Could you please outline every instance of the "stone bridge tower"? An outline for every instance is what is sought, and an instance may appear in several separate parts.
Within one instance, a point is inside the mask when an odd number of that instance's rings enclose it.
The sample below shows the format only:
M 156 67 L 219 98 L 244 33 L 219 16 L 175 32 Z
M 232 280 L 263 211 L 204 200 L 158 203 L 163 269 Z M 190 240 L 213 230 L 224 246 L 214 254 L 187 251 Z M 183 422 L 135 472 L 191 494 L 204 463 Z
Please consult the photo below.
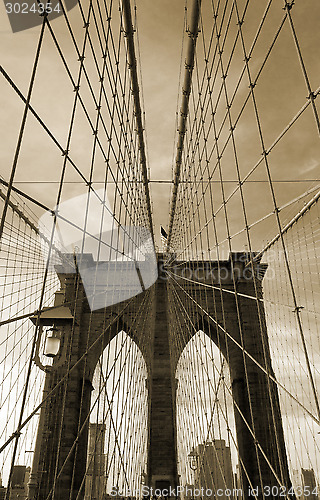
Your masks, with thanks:
M 158 279 L 152 287 L 132 299 L 104 309 L 90 311 L 83 286 L 77 286 L 78 275 L 67 268 L 56 266 L 62 289 L 56 295 L 57 299 L 55 315 L 67 308 L 73 319 L 64 329 L 63 339 L 70 370 L 67 376 L 67 363 L 46 374 L 46 391 L 50 391 L 56 384 L 61 383 L 43 407 L 44 432 L 38 438 L 41 442 L 38 462 L 32 466 L 37 473 L 38 486 L 29 493 L 29 498 L 46 499 L 54 489 L 54 500 L 67 500 L 72 489 L 72 499 L 83 498 L 88 444 L 88 415 L 90 410 L 93 373 L 103 349 L 121 329 L 125 330 L 136 343 L 144 357 L 148 369 L 149 428 L 147 484 L 160 489 L 178 486 L 175 408 L 175 370 L 181 353 L 173 354 L 170 349 L 170 305 L 171 296 L 165 273 L 164 257 L 160 254 L 158 258 Z M 262 300 L 262 274 L 255 281 L 248 273 L 242 254 L 231 254 L 229 262 L 190 262 L 178 267 L 190 273 L 196 273 L 198 278 L 217 285 L 208 292 L 203 291 L 204 287 L 195 292 L 189 282 L 178 278 L 181 287 L 196 300 L 199 306 L 193 309 L 192 321 L 212 339 L 229 362 L 239 452 L 242 459 L 241 470 L 245 499 L 250 482 L 253 487 L 278 484 L 270 469 L 270 464 L 283 485 L 290 485 L 277 388 L 274 382 L 262 301 L 252 300 L 255 295 L 254 281 Z M 194 333 L 181 311 L 180 323 L 186 326 L 181 352 Z M 137 316 L 135 311 L 143 306 L 146 293 L 154 314 Z M 141 339 L 141 316 L 147 321 L 148 341 Z M 50 314 L 44 312 L 40 319 L 50 325 Z M 237 297 L 233 292 L 234 279 L 237 285 Z M 87 255 L 88 266 L 93 264 L 92 257 Z M 255 431 L 255 439 L 245 422 Z M 221 293 L 220 282 L 223 289 L 231 291 Z M 63 465 L 62 473 L 54 478 Z

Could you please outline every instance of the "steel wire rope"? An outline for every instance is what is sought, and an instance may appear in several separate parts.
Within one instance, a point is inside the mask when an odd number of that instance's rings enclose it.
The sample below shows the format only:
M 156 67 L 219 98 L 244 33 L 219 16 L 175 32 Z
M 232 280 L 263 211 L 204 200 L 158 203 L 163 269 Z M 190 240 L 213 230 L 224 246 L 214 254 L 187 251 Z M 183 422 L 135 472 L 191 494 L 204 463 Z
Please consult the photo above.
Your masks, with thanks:
M 16 148 L 14 155 L 13 163 L 11 171 L 7 194 L 1 218 L 0 225 L 0 241 L 2 236 L 4 224 L 9 204 L 10 196 L 15 176 L 17 166 L 22 143 L 29 107 L 29 105 L 31 98 L 37 71 L 43 41 L 46 22 L 46 18 L 47 14 L 45 13 L 44 15 L 37 47 L 30 80 L 28 88 L 28 92 L 25 105 L 21 123 Z
M 254 439 L 255 443 L 259 449 L 266 461 L 278 483 L 280 486 L 283 484 L 277 474 L 260 444 L 256 437 L 255 432 L 253 427 L 253 430 L 243 414 L 236 401 L 232 398 L 234 404 L 239 413 L 241 417 L 248 429 Z M 223 382 L 231 396 L 232 397 L 232 394 L 230 388 L 226 385 L 224 379 Z M 184 310 L 188 317 L 189 321 L 190 321 L 193 326 L 193 324 L 184 306 L 181 306 L 185 309 Z M 285 496 L 289 499 L 290 498 L 287 493 Z M 267 371 L 266 374 L 268 375 Z M 193 327 L 195 330 L 194 326 Z
M 228 22 L 228 29 L 227 27 L 226 32 L 222 46 L 222 50 L 223 50 L 230 24 L 231 21 L 232 11 L 231 11 Z M 228 70 L 234 51 L 238 38 L 237 36 L 233 45 L 231 55 L 228 62 L 227 66 L 227 70 Z M 240 83 L 245 71 L 245 66 L 244 66 L 236 88 L 233 95 L 232 102 L 236 94 L 238 86 Z M 223 85 L 221 85 L 216 102 L 216 108 L 218 104 L 222 93 Z M 226 119 L 227 119 L 227 113 L 226 113 L 219 130 L 218 137 L 219 137 Z M 248 96 L 242 109 L 239 115 L 238 120 L 241 115 L 245 105 L 247 103 L 250 93 Z M 211 78 L 211 74 L 213 67 L 214 60 L 211 69 L 210 74 L 207 79 L 209 83 Z M 213 91 L 208 91 L 209 85 L 208 83 L 206 91 L 210 97 Z M 217 15 L 214 16 L 215 19 L 214 26 L 216 26 Z M 215 79 L 218 74 L 218 65 L 215 74 Z M 226 146 L 231 136 L 229 135 L 225 145 Z M 277 33 L 277 37 L 281 29 L 281 26 Z M 208 58 L 204 58 L 207 65 Z M 258 32 L 259 32 L 262 26 L 260 24 Z M 219 30 L 218 39 L 221 34 Z M 208 130 L 210 131 L 211 124 Z M 227 4 L 226 2 L 225 7 L 226 9 Z M 262 18 L 265 19 L 266 15 Z M 215 55 L 217 51 L 217 47 L 215 53 Z M 257 37 L 254 42 L 255 44 Z M 284 17 L 283 22 L 284 22 Z
M 78 432 L 81 433 L 83 431 L 84 427 L 85 426 L 82 426 L 80 431 Z M 62 469 L 60 469 L 60 470 L 57 477 L 61 475 Z M 67 458 L 66 461 L 65 460 L 64 465 L 67 463 Z M 117 318 L 116 317 L 117 321 L 119 318 L 119 314 Z M 70 452 L 68 456 L 70 456 L 71 450 L 70 451 Z M 122 349 L 119 351 L 122 352 Z M 82 357 L 83 358 L 85 355 L 82 356 Z M 89 416 L 91 412 L 92 411 L 90 411 Z M 52 491 L 54 492 L 54 488 Z M 90 349 L 92 347 L 91 345 Z M 97 340 L 99 340 L 98 338 Z M 115 361 L 116 363 L 116 360 Z M 110 377 L 110 374 L 109 375 Z M 74 445 L 73 446 L 74 448 Z
M 57 470 L 55 480 L 51 489 L 46 499 L 47 500 L 55 494 L 55 484 L 57 480 L 61 475 L 62 471 L 75 447 L 78 440 L 79 435 L 84 431 L 85 425 L 87 421 L 90 416 L 92 410 L 91 409 L 87 415 L 83 424 L 79 430 L 77 437 L 73 443 L 65 460 L 62 466 L 58 472 Z M 87 353 L 92 347 L 105 333 L 104 331 L 90 347 L 68 371 L 64 378 L 66 380 L 71 371 L 86 355 Z M 120 314 L 113 321 L 119 320 Z M 140 309 L 143 308 L 141 304 Z M 96 402 L 99 401 L 97 397 Z M 58 384 L 54 387 L 57 388 Z M 46 399 L 51 395 L 49 394 Z M 54 391 L 52 389 L 51 393 Z M 128 307 L 128 304 L 125 306 Z M 60 380 L 59 386 L 61 382 Z M 145 299 L 146 301 L 146 296 Z
M 276 37 L 273 42 L 272 46 L 274 46 L 275 40 L 277 37 L 284 22 L 285 18 L 284 16 L 280 29 L 279 27 Z M 246 103 L 250 95 L 249 93 L 246 101 Z M 263 160 L 260 160 L 260 164 L 261 162 Z M 272 49 L 270 49 L 269 54 L 271 50 Z M 237 118 L 236 122 L 237 124 L 237 120 L 238 120 Z M 230 139 L 230 134 L 229 137 Z M 235 192 L 237 189 L 236 187 L 236 189 Z M 316 94 L 317 96 L 317 93 Z M 307 104 L 308 106 L 308 103 Z
M 219 49 L 220 58 L 221 72 L 223 76 L 223 87 L 227 108 L 229 124 L 230 125 L 233 154 L 235 162 L 236 171 L 239 184 L 239 189 L 241 204 L 249 250 L 250 255 L 252 255 L 252 246 L 250 234 L 248 227 L 248 221 L 246 207 L 242 187 L 237 150 L 234 134 L 234 127 L 230 112 L 230 104 L 226 84 L 226 73 L 222 61 L 221 53 Z M 268 375 L 267 377 L 268 391 L 272 415 L 273 429 L 275 433 L 276 442 L 278 457 L 280 461 L 280 476 L 283 483 L 284 481 L 283 464 L 279 446 L 278 434 L 276 430 L 276 425 L 271 388 L 270 379 Z M 244 22 L 245 13 L 249 3 L 249 0 L 245 4 L 244 10 L 240 19 L 237 1 L 233 0 L 233 4 L 237 19 L 238 28 L 237 32 L 240 38 L 245 58 L 246 56 L 246 52 L 244 47 L 244 43 L 242 30 L 242 26 Z M 257 309 L 260 333 L 263 351 L 264 363 L 269 374 L 271 368 L 267 362 L 266 341 L 263 334 L 263 326 L 262 322 L 261 311 L 258 300 L 256 300 Z M 255 296 L 258 299 L 258 291 L 254 267 L 252 262 L 251 267 Z M 218 41 L 218 48 L 219 46 L 219 39 Z M 229 237 L 229 230 L 228 232 L 228 239 Z
M 234 295 L 235 291 L 227 289 L 217 286 L 211 285 L 209 284 L 196 281 L 190 279 L 170 271 L 170 275 L 180 279 L 181 280 L 187 281 L 196 285 L 201 285 L 201 287 L 214 289 L 223 292 L 230 293 Z M 267 299 L 256 299 L 256 297 L 244 294 L 238 292 L 238 296 L 250 299 L 257 300 L 262 303 L 268 303 L 274 305 L 278 305 L 279 303 L 280 302 L 271 301 Z M 281 307 L 282 306 L 292 309 L 292 305 L 289 305 L 281 303 Z M 316 311 L 309 310 L 304 308 L 305 311 L 313 313 Z M 318 371 L 315 365 L 314 370 Z M 216 314 L 216 310 L 215 309 L 215 315 L 218 315 Z
M 43 400 L 41 404 L 37 406 L 33 412 L 19 425 L 16 430 L 11 436 L 0 448 L 0 453 L 8 446 L 15 437 L 30 420 L 36 413 L 48 400 L 57 389 L 61 386 L 65 379 L 66 379 L 67 375 L 64 375 L 61 379 Z M 116 317 L 111 320 L 108 325 L 98 337 L 92 344 L 89 349 L 89 351 L 100 341 L 105 334 L 106 329 L 110 328 L 120 316 L 129 306 L 134 299 L 133 298 L 128 301 L 124 306 L 116 316 Z M 77 366 L 81 363 L 87 353 L 84 353 L 74 364 L 69 370 L 69 374 L 74 371 Z
M 311 102 L 307 102 L 300 110 L 291 121 L 288 125 L 273 143 L 266 151 L 266 154 L 269 154 L 285 134 L 307 108 Z M 242 180 L 242 184 L 244 184 L 248 178 L 258 167 L 263 161 L 263 158 L 260 159 L 245 176 Z M 230 199 L 234 196 L 240 187 L 238 185 L 226 199 L 226 203 L 228 203 Z M 224 208 L 222 203 L 215 212 L 212 217 L 214 217 Z M 315 94 L 319 95 L 320 87 Z M 205 223 L 207 224 L 213 219 L 211 218 L 211 219 Z M 182 254 L 177 253 L 177 257 Z M 232 137 L 230 133 L 229 138 Z M 189 245 L 192 243 L 190 241 Z M 249 100 L 249 94 L 248 97 Z
M 211 316 L 209 312 L 204 310 L 200 304 L 195 301 L 190 294 L 189 294 L 176 282 L 177 284 L 184 292 L 211 321 L 221 329 L 227 336 L 229 338 L 241 349 L 246 356 L 250 359 L 274 382 L 292 398 L 318 425 L 320 425 L 320 421 L 296 398 L 292 395 L 288 389 L 284 386 L 271 375 L 268 375 L 267 371 L 263 367 L 249 352 L 231 336 L 229 332 L 225 331 L 221 325 Z
M 176 295 L 180 304 L 180 305 L 184 310 L 188 319 L 194 330 L 196 333 L 196 329 L 190 317 L 187 312 L 187 311 L 181 303 L 181 299 Z M 247 477 L 249 481 L 251 487 L 252 489 L 252 485 L 247 471 L 245 467 L 244 466 L 244 470 Z M 224 385 L 225 385 L 224 379 L 222 376 L 221 379 Z M 239 459 L 242 463 L 242 459 L 240 455 L 239 454 Z M 228 421 L 227 419 L 227 423 L 228 425 Z M 214 362 L 213 359 L 212 361 Z M 255 493 L 254 494 L 255 496 Z
M 117 70 L 117 76 L 119 73 L 118 68 Z M 115 108 L 116 109 L 118 109 L 116 105 Z M 99 143 L 98 137 L 97 139 L 98 143 Z M 120 42 L 120 37 L 119 39 L 119 44 Z M 111 141 L 108 143 L 111 144 Z M 115 96 L 117 95 L 116 93 Z M 119 167 L 119 162 L 118 165 Z M 102 88 L 104 88 L 103 86 Z M 115 100 L 114 102 L 116 102 Z
M 97 134 L 95 134 L 94 139 L 92 155 L 91 166 L 89 178 L 91 184 L 91 180 L 93 175 L 94 161 L 96 140 Z M 78 423 L 78 431 L 81 424 L 81 411 L 83 398 L 84 388 L 84 382 L 85 378 L 83 375 L 83 380 L 81 392 L 80 411 Z M 97 129 L 99 120 L 100 110 L 101 97 L 102 93 L 101 93 L 103 78 L 103 73 L 102 71 L 101 85 L 100 87 L 98 112 L 97 114 L 96 131 Z M 87 337 L 87 348 L 88 350 L 89 335 L 91 327 L 92 315 L 92 311 L 91 311 L 89 323 L 89 327 Z M 72 494 L 73 485 L 75 470 L 76 458 L 75 458 L 74 463 L 73 470 L 73 474 L 70 492 L 70 497 Z M 87 224 L 88 210 L 89 194 L 88 192 L 87 204 L 85 218 L 85 225 L 84 230 Z M 85 375 L 87 358 L 86 357 L 83 368 L 83 372 Z M 120 42 L 120 36 L 118 49 L 117 60 L 119 60 Z M 82 243 L 81 256 L 83 255 L 84 237 Z M 75 456 L 77 458 L 78 448 L 76 444 L 75 452 Z M 99 257 L 100 245 L 100 241 L 98 244 L 98 255 Z M 112 212 L 115 213 L 115 206 Z M 115 87 L 117 84 L 117 79 L 115 82 Z M 102 215 L 101 225 L 103 219 L 103 213 Z M 121 220 L 121 211 L 119 217 Z M 94 294 L 95 292 L 95 283 L 94 285 Z M 80 256 L 80 266 L 81 264 L 81 258 Z M 95 275 L 97 272 L 97 267 L 96 269 Z M 100 227 L 100 234 L 101 232 L 101 226 Z M 116 204 L 116 198 L 115 201 Z
M 224 47 L 224 45 L 230 25 L 232 13 L 232 11 L 231 10 L 227 24 L 226 32 L 222 46 L 223 45 Z M 226 10 L 228 1 L 225 4 L 223 16 L 221 23 L 220 29 L 222 29 L 224 17 Z M 222 88 L 222 86 L 221 86 L 219 94 L 217 98 L 217 103 L 219 102 L 221 94 Z M 205 76 L 203 75 L 200 94 L 201 96 L 203 84 L 205 79 Z M 209 82 L 211 77 L 207 78 L 207 82 L 206 95 L 209 87 Z M 212 67 L 211 71 L 212 71 L 214 63 L 214 59 L 217 52 L 217 45 L 215 49 L 215 54 L 213 60 Z M 195 127 L 195 122 L 193 122 L 191 133 L 191 137 L 193 136 L 193 132 L 192 132 L 194 125 Z M 218 66 L 216 72 L 215 76 L 217 76 L 218 72 Z M 216 18 L 215 16 L 214 27 L 216 24 Z M 230 57 L 230 62 L 232 58 L 232 57 L 233 51 Z M 200 22 L 201 20 L 201 12 L 200 14 Z M 205 58 L 205 62 L 209 59 Z M 198 104 L 196 108 L 198 108 L 199 104 Z M 212 30 L 212 35 L 213 33 L 213 28 Z M 198 83 L 198 87 L 199 89 L 199 85 Z M 235 48 L 235 43 L 234 46 Z M 210 91 L 209 94 L 210 96 Z
M 288 21 L 291 29 L 292 35 L 297 53 L 301 68 L 305 81 L 307 89 L 309 93 L 307 98 L 310 99 L 313 112 L 317 127 L 318 133 L 320 136 L 320 124 L 319 115 L 315 103 L 315 95 L 312 89 L 310 81 L 300 45 L 297 35 L 292 16 L 291 11 L 294 5 L 294 2 L 286 0 L 284 0 L 285 4 L 284 10 L 286 11 Z
M 104 391 L 105 389 L 105 398 L 107 401 L 109 407 L 109 411 L 111 415 L 110 409 L 111 405 L 108 396 L 106 389 L 106 381 L 103 375 L 101 362 L 99 361 L 98 363 L 100 368 L 99 389 L 99 394 L 100 392 L 100 388 L 101 380 L 102 380 Z M 117 431 L 118 428 L 115 424 L 111 416 L 111 421 L 113 429 Z M 77 499 L 79 496 L 85 479 L 85 475 L 82 482 L 82 484 L 77 495 Z M 120 454 L 121 456 L 121 448 L 118 442 L 118 440 L 116 440 Z M 111 395 L 111 400 L 113 400 L 114 394 L 116 390 L 116 387 L 112 396 Z M 105 421 L 105 419 L 107 415 L 105 415 L 103 421 L 103 425 Z M 88 462 L 87 471 L 90 464 Z M 119 379 L 121 375 L 122 374 L 119 374 Z M 123 461 L 122 459 L 122 463 L 124 463 Z M 98 403 L 99 405 L 99 400 Z
M 285 260 L 285 264 L 290 284 L 291 291 L 295 308 L 297 322 L 303 346 L 312 389 L 318 416 L 320 419 L 320 407 L 316 388 L 310 365 L 308 353 L 305 342 L 303 329 L 301 323 L 300 312 L 296 297 L 295 289 L 293 283 L 286 245 L 283 237 L 281 224 L 277 207 L 277 203 L 272 180 L 269 163 L 264 143 L 264 138 L 257 105 L 253 83 L 251 77 L 248 59 L 245 60 L 248 78 L 250 83 L 252 102 L 253 104 L 261 145 L 264 163 L 266 171 L 275 212 L 275 217 L 280 235 L 280 239 Z M 286 3 L 287 11 L 289 11 L 287 1 Z
M 200 178 L 202 189 L 202 196 L 201 200 L 197 200 L 197 208 L 199 207 L 202 200 L 203 200 L 203 215 L 206 221 L 207 217 L 206 204 L 204 193 L 204 187 L 203 174 L 206 169 L 202 170 L 201 165 L 201 160 L 200 143 L 197 138 L 197 149 L 199 157 Z M 201 111 L 200 120 L 200 126 L 205 136 L 203 113 L 203 104 L 201 101 L 202 92 L 199 84 L 198 65 L 197 63 L 197 83 L 199 91 L 199 107 Z M 220 361 L 220 365 L 223 366 L 224 360 L 222 354 L 219 335 L 217 335 L 218 339 L 218 345 Z M 220 297 L 222 308 L 222 313 L 223 323 L 225 327 L 225 318 L 221 287 L 221 281 L 220 284 Z M 225 389 L 224 384 L 223 383 L 223 393 L 225 405 L 226 416 L 228 422 L 228 412 Z M 207 289 L 205 287 L 204 291 L 206 308 L 209 309 Z M 204 33 L 204 27 L 202 30 L 202 38 L 204 53 L 206 53 Z M 213 293 L 214 312 L 217 317 L 217 313 L 215 295 Z M 208 249 L 210 244 L 208 225 L 206 232 Z M 230 447 L 229 423 L 227 426 L 227 433 L 228 443 Z M 226 344 L 226 353 L 228 364 L 229 362 L 229 352 L 227 342 Z M 218 419 L 219 431 L 221 434 L 221 425 L 218 411 Z M 205 140 L 204 149 L 207 158 L 207 154 L 206 141 Z M 200 295 L 202 291 L 200 283 L 198 284 L 198 288 Z M 202 250 L 202 265 L 204 265 L 204 255 Z M 218 269 L 220 273 L 220 264 L 218 258 Z M 211 206 L 213 210 L 213 200 L 211 197 Z M 213 30 L 212 32 L 210 42 L 211 43 L 213 36 Z M 205 70 L 207 69 L 207 59 L 205 58 L 206 65 Z M 194 172 L 195 179 L 198 172 Z M 200 227 L 200 216 L 198 222 Z M 208 166 L 207 161 L 204 165 Z M 204 78 L 206 72 L 204 70 Z M 202 249 L 203 247 L 200 241 L 201 247 Z M 197 250 L 196 251 L 196 255 L 198 255 Z M 198 133 L 197 137 L 199 137 Z M 216 237 L 216 230 L 215 235 Z
M 53 33 L 51 29 L 50 31 L 53 37 Z M 57 43 L 57 42 L 55 38 L 54 38 L 56 45 Z M 79 98 L 81 102 L 81 98 L 79 96 Z M 61 52 L 61 54 L 62 54 L 62 53 Z M 76 85 L 76 87 L 77 87 L 77 86 Z M 92 125 L 92 124 L 91 123 L 91 125 Z M 86 180 L 86 182 L 87 182 L 87 181 Z
M 223 184 L 223 180 L 221 162 L 221 158 L 218 147 L 216 126 L 216 122 L 213 115 L 213 127 L 215 139 L 218 164 L 218 169 L 220 180 L 221 194 L 224 206 L 224 218 L 228 241 L 228 249 L 231 256 L 232 250 L 230 235 L 230 226 L 225 198 L 225 192 Z M 241 345 L 244 346 L 244 341 L 242 323 L 240 308 L 237 292 L 237 287 L 234 274 L 234 268 L 232 257 L 230 261 L 231 265 L 231 276 L 235 293 L 235 301 L 238 325 L 240 337 Z M 242 352 L 246 384 L 248 395 L 250 416 L 253 428 L 253 432 L 255 435 L 255 427 L 253 415 L 252 402 L 247 367 L 247 361 L 243 351 Z M 217 37 L 217 44 L 219 56 L 219 61 L 221 69 L 223 84 L 225 84 L 225 77 L 222 62 L 222 52 L 220 46 L 219 37 Z M 254 442 L 260 483 L 263 485 L 261 470 L 260 459 L 256 442 Z M 216 26 L 214 26 L 216 33 L 217 34 Z M 226 104 L 228 108 L 228 105 L 227 99 Z M 263 493 L 263 499 L 264 497 L 264 490 Z
M 197 149 L 198 151 L 199 141 L 198 143 L 196 138 L 195 142 L 196 144 L 192 146 L 191 138 L 193 137 L 192 133 L 191 131 L 191 136 L 189 144 L 192 149 L 192 154 L 194 155 L 196 151 Z M 195 60 L 195 66 L 198 84 L 198 89 L 199 87 L 199 79 L 198 72 L 197 57 Z M 194 157 L 192 157 L 191 164 L 193 167 L 194 169 Z M 199 102 L 201 99 L 201 92 L 199 92 Z M 200 239 L 200 248 L 203 248 L 203 246 Z M 199 202 L 197 199 L 197 206 L 199 206 Z M 200 108 L 202 111 L 202 106 L 200 103 Z M 193 102 L 195 108 L 195 104 L 193 99 L 192 103 Z M 196 193 L 196 199 L 197 197 L 197 191 Z M 193 205 L 193 203 L 191 200 L 191 204 Z M 195 223 L 195 218 L 194 220 L 194 225 Z M 196 249 L 196 254 L 198 253 Z M 202 254 L 202 259 L 203 257 L 203 252 Z M 219 419 L 219 415 L 218 413 L 218 417 Z

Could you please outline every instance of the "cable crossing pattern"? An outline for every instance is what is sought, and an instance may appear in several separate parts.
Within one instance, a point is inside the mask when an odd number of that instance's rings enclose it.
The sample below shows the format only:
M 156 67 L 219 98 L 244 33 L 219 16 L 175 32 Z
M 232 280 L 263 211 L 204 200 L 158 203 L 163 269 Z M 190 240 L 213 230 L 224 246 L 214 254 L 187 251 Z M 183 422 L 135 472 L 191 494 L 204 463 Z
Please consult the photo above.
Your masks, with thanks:
M 150 177 L 140 55 L 139 2 L 104 0 L 79 1 L 69 13 L 62 2 L 62 15 L 54 20 L 45 12 L 34 45 L 27 48 L 28 82 L 16 66 L 1 66 L 1 82 L 15 128 L 11 127 L 4 161 L 12 166 L 0 179 L 1 320 L 0 325 L 0 497 L 44 500 L 179 497 L 186 499 L 220 497 L 224 499 L 320 498 L 320 393 L 319 275 L 320 271 L 319 204 L 320 182 L 317 178 L 320 124 L 318 107 L 319 83 L 315 53 L 320 41 L 318 33 L 311 33 L 305 20 L 320 13 L 320 6 L 301 1 L 199 0 L 178 1 L 184 28 L 181 56 L 172 179 L 156 181 L 158 171 Z M 161 183 L 172 183 L 167 225 L 158 240 L 154 219 L 163 208 L 152 204 L 149 186 L 161 190 Z

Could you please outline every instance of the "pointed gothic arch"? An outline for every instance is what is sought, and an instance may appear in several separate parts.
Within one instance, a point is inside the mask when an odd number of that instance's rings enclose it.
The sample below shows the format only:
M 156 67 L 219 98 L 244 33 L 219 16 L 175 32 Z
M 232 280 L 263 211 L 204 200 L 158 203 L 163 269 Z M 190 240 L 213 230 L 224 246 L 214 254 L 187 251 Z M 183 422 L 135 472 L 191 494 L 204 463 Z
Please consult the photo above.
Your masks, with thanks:
M 136 491 L 141 488 L 141 478 L 147 467 L 148 415 L 148 394 L 146 381 L 148 374 L 146 362 L 135 340 L 121 329 L 105 346 L 97 362 L 92 381 L 93 389 L 91 396 L 91 413 L 89 431 L 87 469 L 85 483 L 85 498 L 102 498 L 105 493 L 110 494 L 113 489 Z M 96 468 L 94 462 L 98 463 Z
M 230 376 L 227 361 L 216 345 L 205 332 L 198 330 L 185 346 L 178 362 L 175 376 L 177 381 L 176 403 L 178 471 L 182 487 L 188 484 L 198 488 L 211 489 L 216 495 L 216 489 L 221 487 L 225 490 L 229 488 L 234 489 L 233 474 L 237 460 L 234 414 L 231 395 L 226 388 L 230 383 Z M 197 469 L 192 468 L 189 455 L 194 453 Z M 192 429 L 191 435 L 186 435 L 183 429 Z M 204 449 L 209 449 L 212 458 L 207 457 L 208 453 L 203 453 Z M 217 478 L 212 476 L 214 466 Z M 220 447 L 222 451 L 216 451 L 216 446 Z M 198 365 L 196 373 L 193 368 Z M 223 499 L 228 497 L 223 495 Z
M 200 264 L 202 270 L 206 271 L 203 276 L 208 276 L 208 291 L 193 286 L 182 278 L 173 294 L 182 305 L 176 313 L 179 317 L 177 322 L 183 326 L 183 332 L 179 334 L 183 341 L 177 342 L 173 361 L 175 369 L 184 348 L 199 330 L 203 331 L 215 344 L 227 360 L 230 373 L 231 389 L 234 407 L 237 441 L 240 459 L 240 472 L 243 488 L 244 496 L 248 495 L 249 489 L 258 487 L 259 491 L 263 490 L 264 485 L 285 485 L 288 490 L 291 485 L 288 468 L 277 385 L 272 366 L 263 304 L 262 281 L 264 272 L 253 279 L 252 273 L 246 276 L 243 271 L 244 264 L 242 259 L 237 260 L 237 254 L 231 256 L 236 262 L 233 268 L 230 264 L 231 260 L 219 264 L 210 262 Z M 197 270 L 197 262 L 186 263 L 186 268 L 191 271 Z M 219 271 L 222 265 L 226 275 L 223 280 L 219 278 Z M 236 271 L 236 293 L 232 274 Z

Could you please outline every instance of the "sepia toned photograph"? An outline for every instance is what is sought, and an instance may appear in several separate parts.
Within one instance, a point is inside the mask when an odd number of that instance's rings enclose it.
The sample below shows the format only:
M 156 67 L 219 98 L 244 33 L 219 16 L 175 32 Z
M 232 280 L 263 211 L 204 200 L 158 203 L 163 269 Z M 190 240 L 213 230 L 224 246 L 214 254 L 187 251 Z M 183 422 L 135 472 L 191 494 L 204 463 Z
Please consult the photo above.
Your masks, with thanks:
M 0 0 L 0 500 L 320 500 L 320 2 L 313 0 Z

